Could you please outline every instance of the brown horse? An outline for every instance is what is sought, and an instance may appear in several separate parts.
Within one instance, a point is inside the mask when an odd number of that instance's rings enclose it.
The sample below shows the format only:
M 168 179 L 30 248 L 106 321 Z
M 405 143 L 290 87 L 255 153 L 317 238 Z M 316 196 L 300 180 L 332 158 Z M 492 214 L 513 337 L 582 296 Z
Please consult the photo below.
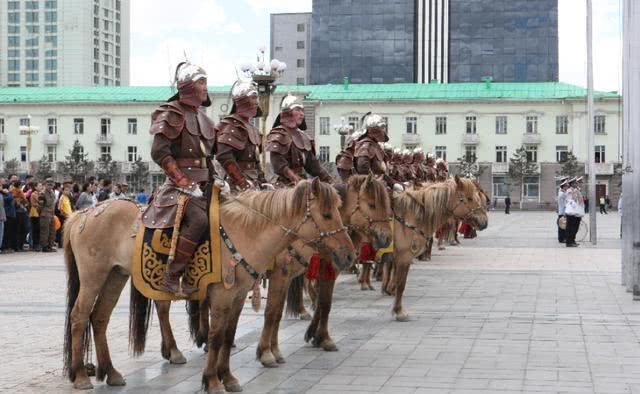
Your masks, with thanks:
M 385 266 L 382 288 L 384 292 L 395 292 L 395 300 L 392 312 L 398 321 L 408 321 L 408 315 L 402 305 L 402 298 L 406 284 L 408 272 L 413 259 L 424 252 L 435 230 L 452 218 L 468 221 L 480 230 L 486 229 L 488 221 L 484 201 L 480 196 L 476 187 L 471 180 L 456 176 L 446 181 L 429 185 L 416 191 L 409 191 L 396 195 L 393 200 L 394 219 L 394 244 L 395 250 L 391 265 Z M 389 290 L 392 284 L 393 290 Z M 391 282 L 393 276 L 393 285 Z
M 83 357 L 89 344 L 89 330 L 93 327 L 98 365 L 97 377 L 100 381 L 106 376 L 108 385 L 125 385 L 123 377 L 112 365 L 106 338 L 106 329 L 111 313 L 130 274 L 134 245 L 133 230 L 139 211 L 138 207 L 130 202 L 115 199 L 91 211 L 76 214 L 67 221 L 64 229 L 65 255 L 68 277 L 67 308 L 64 359 L 65 369 L 75 388 L 86 389 L 93 387 L 86 373 Z M 296 188 L 269 192 L 247 192 L 220 205 L 220 223 L 237 249 L 256 272 L 262 272 L 273 257 L 296 238 L 329 250 L 338 266 L 346 266 L 353 260 L 354 248 L 344 229 L 338 210 L 340 202 L 337 194 L 330 186 L 317 181 L 302 181 Z M 253 276 L 240 268 L 236 273 L 236 284 L 227 291 L 222 284 L 210 285 L 207 296 L 213 301 L 211 306 L 212 326 L 208 339 L 210 351 L 202 382 L 210 392 L 240 391 L 240 386 L 229 370 L 229 348 L 232 342 L 244 298 L 254 282 Z M 143 350 L 150 310 L 148 301 L 132 285 L 132 297 L 130 329 L 130 343 L 135 353 Z M 224 246 L 221 252 L 222 262 L 231 259 L 230 251 Z
M 288 288 L 287 308 L 290 314 L 299 313 L 303 304 L 302 291 L 303 275 L 307 268 L 309 259 L 315 251 L 311 248 L 303 248 L 301 253 L 286 251 L 277 256 L 275 269 L 269 275 L 269 289 L 264 324 L 257 350 L 257 357 L 265 367 L 276 367 L 285 361 L 278 347 L 278 330 L 283 311 Z M 349 228 L 353 239 L 370 240 L 377 248 L 387 247 L 391 241 L 391 214 L 390 201 L 383 183 L 370 175 L 366 176 L 352 176 L 346 185 L 338 185 L 337 187 L 342 199 L 340 213 L 344 224 Z M 337 350 L 328 334 L 328 319 L 324 319 L 315 340 L 317 345 L 328 350 Z M 321 305 L 319 312 L 328 315 L 329 309 Z M 323 257 L 321 264 L 326 264 L 327 259 Z M 326 268 L 322 265 L 321 272 Z M 316 313 L 313 318 L 320 315 Z

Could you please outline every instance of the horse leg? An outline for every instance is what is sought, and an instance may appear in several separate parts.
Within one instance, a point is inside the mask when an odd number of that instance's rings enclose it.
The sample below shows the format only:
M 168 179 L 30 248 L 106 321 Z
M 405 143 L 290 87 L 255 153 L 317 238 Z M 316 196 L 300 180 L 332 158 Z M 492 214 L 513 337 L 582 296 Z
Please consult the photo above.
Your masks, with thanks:
M 208 394 L 222 394 L 226 393 L 225 387 L 219 379 L 218 370 L 218 362 L 220 358 L 220 353 L 225 337 L 225 333 L 231 311 L 231 305 L 232 301 L 223 296 L 225 295 L 220 293 L 220 297 L 216 298 L 214 302 L 210 302 L 210 313 L 204 314 L 210 317 L 210 329 L 208 333 L 207 342 L 208 351 L 204 372 L 203 370 L 202 385 Z M 209 291 L 209 298 L 213 297 L 213 291 Z
M 391 268 L 393 261 L 393 253 L 388 253 L 382 256 L 382 274 L 381 293 L 384 295 L 391 295 L 388 288 L 390 281 L 391 272 Z
M 76 302 L 70 314 L 71 330 L 71 353 L 72 351 L 70 370 L 70 375 L 75 389 L 92 389 L 93 386 L 88 376 L 84 361 L 85 349 L 88 344 L 89 339 L 87 334 L 89 334 L 87 329 L 90 322 L 90 316 L 96 299 L 99 293 L 100 289 L 95 286 L 90 287 L 81 285 Z M 104 283 L 104 281 L 97 281 L 94 283 Z
M 107 379 L 107 384 L 111 386 L 121 386 L 125 385 L 125 380 L 121 374 L 113 367 L 108 346 L 106 334 L 107 327 L 113 310 L 129 277 L 130 276 L 120 273 L 115 267 L 109 275 L 105 284 L 101 291 L 91 316 L 91 322 L 93 329 L 98 366 L 96 376 L 97 380 L 102 381 L 106 375 Z
M 282 270 L 276 269 L 272 273 L 269 279 L 269 284 L 267 304 L 265 310 L 264 324 L 259 343 L 257 347 L 257 357 L 263 366 L 271 368 L 278 366 L 278 362 L 272 351 L 272 339 L 274 335 L 277 337 L 278 323 L 282 317 L 287 291 L 287 279 L 283 274 Z
M 395 273 L 395 301 L 394 303 L 393 312 L 396 316 L 396 320 L 401 322 L 408 321 L 409 317 L 408 315 L 402 306 L 402 299 L 403 293 L 405 289 L 410 262 L 397 261 Z
M 300 320 L 311 320 L 311 316 L 309 312 L 305 309 L 304 302 L 301 302 L 299 306 L 299 310 L 297 311 Z M 296 290 L 300 292 L 299 296 L 301 300 L 304 300 L 304 286 L 303 286 Z
M 209 331 L 209 309 L 210 305 L 208 296 L 201 301 L 199 306 L 200 310 L 199 315 L 199 325 L 198 332 L 196 338 L 196 343 L 198 347 L 204 345 L 203 349 L 205 353 L 208 351 L 207 339 Z
M 234 342 L 235 335 L 239 318 L 242 311 L 244 302 L 246 295 L 242 296 L 237 296 L 232 305 L 231 312 L 230 310 L 231 315 L 227 324 L 222 345 L 219 354 L 217 371 L 219 379 L 222 381 L 227 392 L 241 392 L 242 388 L 237 378 L 231 373 L 230 366 L 230 354 L 231 348 Z
M 306 276 L 304 280 L 305 282 L 305 287 L 307 288 L 307 292 L 311 300 L 312 307 L 314 310 L 317 306 L 317 299 L 318 295 L 317 290 L 317 279 L 307 279 Z
M 316 336 L 316 343 L 326 351 L 338 351 L 337 347 L 332 339 L 330 338 L 328 330 L 328 320 L 331 308 L 333 292 L 335 284 L 335 280 L 330 280 L 326 281 L 322 280 L 320 284 L 319 299 L 318 299 L 320 307 L 318 308 L 320 312 L 320 322 Z
M 370 264 L 366 262 L 362 262 L 361 266 L 362 266 L 361 272 L 360 276 L 359 281 L 361 285 L 361 290 L 369 290 L 370 288 L 369 277 L 370 279 Z
M 187 360 L 178 348 L 173 334 L 169 317 L 170 313 L 171 301 L 155 301 L 156 309 L 159 321 L 162 339 L 161 346 L 161 353 L 163 358 L 170 361 L 173 364 L 184 364 Z
M 433 237 L 430 237 L 428 240 L 426 247 L 425 258 L 426 262 L 431 260 L 433 243 Z

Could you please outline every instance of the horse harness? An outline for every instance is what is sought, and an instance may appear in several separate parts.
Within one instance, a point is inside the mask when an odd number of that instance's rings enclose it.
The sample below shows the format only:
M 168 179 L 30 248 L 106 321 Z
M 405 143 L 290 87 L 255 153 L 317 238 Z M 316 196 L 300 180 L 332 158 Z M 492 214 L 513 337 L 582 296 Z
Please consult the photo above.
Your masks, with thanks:
M 468 221 L 472 216 L 475 213 L 484 209 L 479 206 L 471 209 L 460 192 L 456 192 L 456 198 L 458 202 L 452 210 L 448 210 L 448 214 L 452 215 L 452 216 L 456 217 L 454 212 L 463 204 L 468 211 L 464 216 L 458 219 L 464 221 Z
M 359 193 L 357 193 L 356 204 L 354 208 L 351 212 L 349 218 L 349 223 L 351 223 L 351 219 L 352 219 L 356 212 L 360 211 L 360 213 L 365 219 L 368 223 L 368 227 L 364 228 L 361 226 L 353 224 L 346 225 L 349 230 L 361 231 L 366 234 L 370 236 L 376 235 L 373 233 L 372 226 L 375 223 L 380 223 L 391 222 L 393 219 L 393 217 L 388 217 L 381 219 L 373 219 L 366 214 L 362 209 L 360 205 L 360 198 Z

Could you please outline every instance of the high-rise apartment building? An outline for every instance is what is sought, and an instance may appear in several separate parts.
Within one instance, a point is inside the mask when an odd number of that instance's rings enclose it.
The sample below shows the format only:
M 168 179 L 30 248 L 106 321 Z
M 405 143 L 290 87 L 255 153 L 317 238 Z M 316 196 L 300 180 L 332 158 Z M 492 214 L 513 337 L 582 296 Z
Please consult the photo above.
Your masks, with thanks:
M 0 86 L 68 86 L 129 85 L 130 20 L 129 0 L 1 0 L 0 5 Z
M 281 13 L 277 14 L 271 14 L 271 44 L 270 53 L 271 59 L 277 59 L 287 64 L 287 71 L 277 80 L 278 84 L 294 85 L 307 84 L 309 80 L 309 57 L 311 30 L 311 13 Z

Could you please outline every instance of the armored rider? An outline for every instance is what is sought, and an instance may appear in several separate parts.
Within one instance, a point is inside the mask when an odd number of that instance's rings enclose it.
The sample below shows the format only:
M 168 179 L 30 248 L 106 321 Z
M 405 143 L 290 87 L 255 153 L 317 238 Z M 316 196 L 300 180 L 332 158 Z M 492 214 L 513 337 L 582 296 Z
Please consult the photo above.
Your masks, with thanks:
M 206 200 L 200 188 L 200 183 L 206 182 L 212 178 L 207 161 L 214 148 L 215 140 L 215 125 L 205 112 L 205 108 L 211 105 L 207 89 L 207 75 L 204 69 L 187 61 L 178 65 L 175 75 L 178 92 L 165 103 L 161 104 L 152 115 L 150 132 L 153 136 L 151 151 L 151 157 L 163 170 L 167 177 L 166 182 L 160 187 L 143 216 L 143 224 L 148 228 L 160 229 L 179 228 L 174 260 L 170 261 L 161 283 L 162 290 L 174 293 L 190 294 L 198 290 L 180 284 L 180 280 L 199 243 L 207 231 L 208 227 Z M 182 213 L 181 223 L 174 227 L 179 207 Z

